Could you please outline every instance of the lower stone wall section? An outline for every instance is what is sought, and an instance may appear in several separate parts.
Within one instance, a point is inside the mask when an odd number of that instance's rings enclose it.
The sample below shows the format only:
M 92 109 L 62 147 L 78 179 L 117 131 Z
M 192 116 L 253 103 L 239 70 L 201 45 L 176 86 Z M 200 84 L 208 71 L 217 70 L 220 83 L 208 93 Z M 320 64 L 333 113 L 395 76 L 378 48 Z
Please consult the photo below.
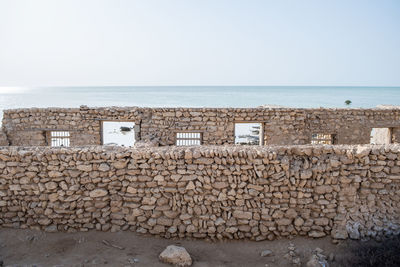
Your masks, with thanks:
M 167 237 L 188 237 L 218 239 L 245 239 L 260 240 L 299 235 L 318 237 L 329 235 L 337 239 L 379 237 L 399 233 L 400 226 L 400 145 L 384 146 L 301 146 L 279 147 L 217 146 L 187 147 L 151 147 L 137 149 L 105 147 L 55 148 L 41 147 L 33 148 L 7 147 L 0 149 L 0 223 L 3 227 L 36 228 L 48 231 L 85 231 L 93 229 L 104 231 L 130 230 Z

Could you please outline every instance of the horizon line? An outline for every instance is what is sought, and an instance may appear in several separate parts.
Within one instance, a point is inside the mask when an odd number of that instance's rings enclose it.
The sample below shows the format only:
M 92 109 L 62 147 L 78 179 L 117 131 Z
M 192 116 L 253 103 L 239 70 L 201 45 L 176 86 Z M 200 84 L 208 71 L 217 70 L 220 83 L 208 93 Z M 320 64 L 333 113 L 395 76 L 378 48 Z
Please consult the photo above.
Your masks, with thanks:
M 88 88 L 93 87 L 324 87 L 328 88 L 337 87 L 360 87 L 377 88 L 381 87 L 388 88 L 400 88 L 400 85 L 55 85 L 33 86 L 4 86 L 0 85 L 0 88 L 9 88 L 9 89 L 13 88 L 17 89 L 28 88 L 53 88 L 57 87 L 61 88 L 66 87 L 84 87 Z

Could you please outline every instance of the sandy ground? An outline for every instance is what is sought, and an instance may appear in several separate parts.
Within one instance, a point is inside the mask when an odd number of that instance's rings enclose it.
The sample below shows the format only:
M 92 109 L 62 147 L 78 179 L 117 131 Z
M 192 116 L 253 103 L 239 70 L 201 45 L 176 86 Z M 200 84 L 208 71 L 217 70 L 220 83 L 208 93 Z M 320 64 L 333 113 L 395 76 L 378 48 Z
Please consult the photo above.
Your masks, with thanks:
M 4 261 L 4 266 L 170 266 L 160 262 L 158 256 L 166 246 L 173 244 L 184 246 L 191 255 L 194 262 L 192 266 L 292 266 L 284 256 L 288 251 L 289 243 L 293 243 L 298 250 L 302 265 L 306 263 L 312 252 L 316 247 L 323 249 L 325 255 L 334 254 L 336 259 L 330 262 L 330 266 L 344 266 L 338 262 L 343 258 L 351 241 L 344 242 L 339 244 L 333 244 L 330 238 L 313 239 L 302 237 L 296 237 L 291 240 L 285 239 L 258 242 L 250 241 L 235 241 L 213 242 L 201 240 L 172 240 L 159 238 L 152 236 L 146 236 L 127 231 L 114 233 L 96 231 L 73 233 L 49 233 L 32 230 L 4 229 L 0 230 L 0 260 Z M 273 251 L 273 256 L 260 257 L 260 252 L 267 249 Z

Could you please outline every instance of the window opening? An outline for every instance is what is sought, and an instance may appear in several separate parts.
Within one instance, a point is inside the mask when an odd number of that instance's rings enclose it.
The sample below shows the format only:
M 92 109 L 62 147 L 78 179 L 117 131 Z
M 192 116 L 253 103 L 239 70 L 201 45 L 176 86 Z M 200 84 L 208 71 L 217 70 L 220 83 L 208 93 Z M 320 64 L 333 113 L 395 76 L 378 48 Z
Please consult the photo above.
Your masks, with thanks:
M 261 123 L 235 123 L 235 144 L 248 145 L 258 145 L 262 144 L 262 138 L 261 134 L 262 132 L 262 128 Z
M 392 136 L 391 137 L 391 132 L 390 128 L 372 128 L 371 133 L 370 140 L 370 144 L 390 144 Z
M 61 147 L 59 146 L 69 147 L 70 145 L 70 133 L 67 131 L 51 131 L 50 134 L 50 145 L 53 147 Z
M 129 147 L 134 145 L 135 141 L 135 130 L 134 132 L 135 122 L 109 121 L 103 121 L 102 126 L 102 139 L 103 145 L 125 146 Z
M 312 144 L 334 144 L 334 139 L 335 135 L 331 134 L 327 134 L 316 133 L 312 134 L 311 143 Z

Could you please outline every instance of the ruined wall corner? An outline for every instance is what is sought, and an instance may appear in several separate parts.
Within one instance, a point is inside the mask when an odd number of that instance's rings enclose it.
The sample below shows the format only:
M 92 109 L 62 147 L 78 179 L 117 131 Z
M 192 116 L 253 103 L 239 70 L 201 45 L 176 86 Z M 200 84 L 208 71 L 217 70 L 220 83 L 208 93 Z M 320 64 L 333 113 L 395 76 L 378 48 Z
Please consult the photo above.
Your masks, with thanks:
M 0 129 L 0 146 L 9 146 L 9 142 L 6 134 L 4 131 Z

